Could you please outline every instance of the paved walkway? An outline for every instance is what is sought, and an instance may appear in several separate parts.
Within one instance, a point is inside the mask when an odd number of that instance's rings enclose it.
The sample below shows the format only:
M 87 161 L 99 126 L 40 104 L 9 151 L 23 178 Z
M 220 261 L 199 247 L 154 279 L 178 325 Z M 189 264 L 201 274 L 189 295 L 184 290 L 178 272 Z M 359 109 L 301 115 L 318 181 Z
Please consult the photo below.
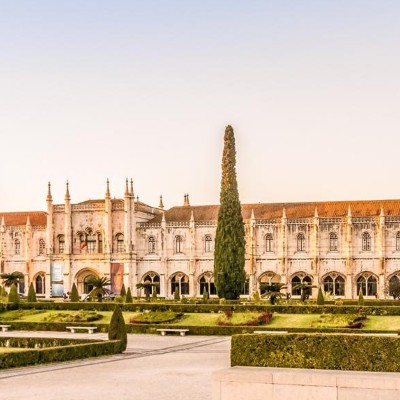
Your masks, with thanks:
M 128 335 L 128 348 L 124 354 L 69 362 L 5 370 L 0 372 L 0 398 L 10 400 L 25 399 L 56 400 L 125 400 L 211 400 L 211 375 L 213 371 L 229 367 L 230 337 L 212 336 L 188 336 L 184 337 L 169 335 L 163 337 L 154 335 Z M 96 339 L 106 339 L 106 334 L 71 334 L 60 332 L 35 332 L 14 331 L 0 334 L 0 336 L 17 336 L 72 337 Z

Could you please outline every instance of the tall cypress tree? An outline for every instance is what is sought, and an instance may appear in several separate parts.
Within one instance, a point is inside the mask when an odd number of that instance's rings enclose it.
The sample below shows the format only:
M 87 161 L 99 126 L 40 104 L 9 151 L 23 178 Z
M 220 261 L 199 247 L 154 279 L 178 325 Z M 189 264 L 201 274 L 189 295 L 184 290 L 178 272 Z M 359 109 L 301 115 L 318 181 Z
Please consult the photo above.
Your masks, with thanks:
M 214 263 L 214 277 L 215 283 L 219 297 L 231 300 L 238 299 L 245 281 L 245 273 L 244 269 L 245 261 L 245 233 L 241 211 L 236 174 L 236 156 L 234 132 L 232 126 L 227 126 L 225 130 L 223 155 L 222 162 L 222 173 L 220 199 L 220 204 L 215 242 Z

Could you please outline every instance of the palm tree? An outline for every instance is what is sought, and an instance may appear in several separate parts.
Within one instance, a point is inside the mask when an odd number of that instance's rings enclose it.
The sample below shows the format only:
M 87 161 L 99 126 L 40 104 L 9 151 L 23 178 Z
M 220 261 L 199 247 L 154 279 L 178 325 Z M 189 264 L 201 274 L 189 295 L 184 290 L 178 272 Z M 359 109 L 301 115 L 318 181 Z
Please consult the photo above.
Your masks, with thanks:
M 262 284 L 260 285 L 260 289 L 262 293 L 261 297 L 265 298 L 269 298 L 271 306 L 272 304 L 273 306 L 276 302 L 277 298 L 281 298 L 286 295 L 282 293 L 281 292 L 282 289 L 286 289 L 288 287 L 283 283 L 272 283 L 270 284 Z
M 300 291 L 301 297 L 301 301 L 304 302 L 307 300 L 311 293 L 311 289 L 313 288 L 317 288 L 317 286 L 306 282 L 302 282 L 297 284 L 292 287 L 293 290 L 299 289 Z
M 111 286 L 111 281 L 105 277 L 99 278 L 101 277 L 92 276 L 88 278 L 87 283 L 93 287 L 89 294 L 92 297 L 97 297 L 98 301 L 101 302 L 104 295 L 108 295 L 111 294 L 111 290 L 105 286 Z
M 136 288 L 141 289 L 143 288 L 144 290 L 145 297 L 147 302 L 150 302 L 150 296 L 152 292 L 152 288 L 158 286 L 159 284 L 158 282 L 154 282 L 154 283 L 148 280 L 144 282 L 136 284 Z
M 17 286 L 22 281 L 23 283 L 24 277 L 23 273 L 16 271 L 15 271 L 11 273 L 6 273 L 0 274 L 0 277 L 3 281 L 3 285 L 6 287 L 11 287 L 12 284 L 15 284 Z

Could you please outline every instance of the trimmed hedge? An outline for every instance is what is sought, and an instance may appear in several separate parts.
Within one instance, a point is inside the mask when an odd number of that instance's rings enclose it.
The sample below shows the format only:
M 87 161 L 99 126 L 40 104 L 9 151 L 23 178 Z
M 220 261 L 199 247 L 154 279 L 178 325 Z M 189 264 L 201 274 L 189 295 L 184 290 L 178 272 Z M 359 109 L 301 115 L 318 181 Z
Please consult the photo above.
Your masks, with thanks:
M 37 364 L 68 361 L 72 360 L 120 353 L 120 344 L 119 340 L 107 341 L 81 340 L 67 339 L 26 338 L 22 338 L 2 337 L 0 340 L 0 347 L 22 347 L 27 348 L 26 351 L 22 351 L 5 353 L 0 353 L 0 369 L 18 367 Z
M 290 334 L 280 335 L 236 335 L 232 337 L 231 348 L 231 366 L 246 366 L 319 369 L 390 372 L 400 372 L 400 338 L 393 337 L 333 334 L 329 335 L 319 334 Z
M 165 303 L 143 303 L 121 304 L 122 311 L 139 312 L 146 310 L 155 311 L 171 311 L 179 313 L 197 313 L 224 312 L 228 311 L 243 312 L 250 311 L 259 312 L 263 312 L 267 311 L 284 314 L 356 314 L 361 311 L 367 315 L 400 315 L 400 307 L 396 306 L 369 306 L 374 303 L 366 302 L 363 307 L 356 305 L 347 305 L 339 306 L 326 304 L 321 306 L 315 305 L 274 305 L 238 304 L 234 305 L 224 304 L 197 304 Z M 97 303 L 99 302 L 43 302 L 31 303 L 25 302 L 18 305 L 7 303 L 3 304 L 3 310 L 9 310 L 17 308 L 28 309 L 32 308 L 46 310 L 84 310 L 113 311 L 116 303 L 112 302 Z

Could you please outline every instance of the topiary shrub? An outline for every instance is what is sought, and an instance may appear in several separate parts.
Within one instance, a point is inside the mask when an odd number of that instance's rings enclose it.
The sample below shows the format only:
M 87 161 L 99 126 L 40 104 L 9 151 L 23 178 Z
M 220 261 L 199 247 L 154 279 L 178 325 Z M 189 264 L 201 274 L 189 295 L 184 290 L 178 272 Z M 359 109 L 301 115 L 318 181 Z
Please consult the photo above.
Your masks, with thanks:
M 20 299 L 19 298 L 18 291 L 17 293 L 17 288 L 15 284 L 12 284 L 10 288 L 10 291 L 8 295 L 8 303 L 17 304 L 19 304 Z
M 133 300 L 130 287 L 129 286 L 126 294 L 125 301 L 127 303 L 133 303 Z
M 360 288 L 358 301 L 358 305 L 364 305 L 364 299 L 362 289 Z
M 321 287 L 318 289 L 317 304 L 318 305 L 324 305 L 324 297 Z
M 120 345 L 120 351 L 122 352 L 126 350 L 127 344 L 127 333 L 125 323 L 122 312 L 120 306 L 117 305 L 114 310 L 111 319 L 109 327 L 108 336 L 109 340 L 119 340 L 121 344 Z
M 208 300 L 209 297 L 208 294 L 206 287 L 204 287 L 202 296 L 203 298 L 203 303 L 205 303 L 206 304 Z
M 32 281 L 29 287 L 28 294 L 27 302 L 37 302 L 36 295 L 34 288 L 33 283 Z
M 79 302 L 80 298 L 77 288 L 75 283 L 74 283 L 71 290 L 70 294 L 70 298 L 71 302 Z
M 153 287 L 152 297 L 152 301 L 157 301 L 157 291 L 155 287 Z
M 120 292 L 120 296 L 125 297 L 126 297 L 127 292 L 126 291 L 125 285 L 123 284 Z
M 175 301 L 179 301 L 180 299 L 179 289 L 177 287 L 174 292 L 174 299 Z

